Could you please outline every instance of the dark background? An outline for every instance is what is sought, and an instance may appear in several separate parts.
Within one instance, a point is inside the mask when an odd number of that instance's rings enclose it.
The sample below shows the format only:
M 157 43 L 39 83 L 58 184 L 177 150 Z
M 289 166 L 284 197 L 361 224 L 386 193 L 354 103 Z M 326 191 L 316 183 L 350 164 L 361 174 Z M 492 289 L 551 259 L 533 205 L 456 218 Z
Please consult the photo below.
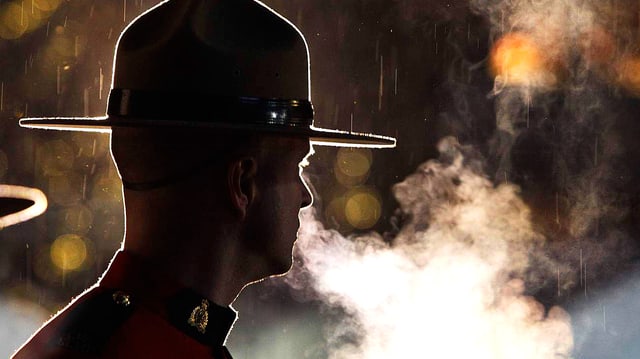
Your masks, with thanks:
M 636 62 L 640 7 L 633 1 L 580 2 L 596 8 L 598 32 L 589 33 L 587 51 L 582 44 L 583 37 L 567 25 L 563 39 L 554 45 L 561 49 L 562 60 L 547 62 L 542 66 L 556 72 L 556 83 L 522 97 L 518 84 L 495 93 L 496 70 L 491 68 L 490 54 L 499 39 L 515 31 L 527 33 L 527 26 L 496 27 L 494 9 L 480 1 L 449 1 L 368 0 L 350 1 L 322 0 L 293 1 L 275 0 L 265 2 L 300 27 L 310 46 L 313 100 L 317 126 L 383 134 L 398 137 L 397 149 L 339 153 L 335 148 L 318 148 L 306 173 L 316 194 L 316 207 L 326 225 L 346 235 L 376 230 L 390 240 L 403 218 L 389 189 L 426 160 L 439 156 L 435 144 L 446 135 L 476 149 L 486 176 L 497 184 L 506 181 L 520 185 L 522 197 L 531 208 L 534 225 L 547 237 L 546 250 L 550 256 L 565 264 L 568 279 L 560 290 L 551 278 L 527 286 L 528 292 L 548 307 L 557 304 L 573 309 L 579 358 L 630 358 L 635 349 L 616 344 L 624 330 L 627 344 L 633 341 L 636 326 L 619 313 L 621 329 L 612 335 L 615 322 L 599 333 L 580 321 L 599 316 L 608 294 L 619 290 L 621 283 L 632 287 L 610 305 L 623 313 L 633 313 L 634 276 L 639 249 L 637 239 L 640 199 L 638 195 L 640 148 L 638 144 L 640 73 Z M 48 195 L 50 207 L 44 216 L 0 231 L 0 296 L 4 302 L 0 315 L 16 319 L 1 332 L 7 355 L 50 313 L 54 313 L 101 275 L 122 239 L 123 225 L 120 181 L 109 156 L 107 135 L 35 131 L 18 128 L 17 119 L 26 116 L 103 116 L 110 84 L 113 50 L 119 33 L 130 20 L 159 1 L 125 0 L 0 0 L 0 81 L 3 85 L 0 112 L 0 183 L 39 187 Z M 301 301 L 277 279 L 246 290 L 236 305 L 242 315 L 229 342 L 235 357 L 324 357 L 323 324 L 341 312 L 314 301 Z M 51 259 L 51 245 L 64 234 L 80 237 L 88 253 L 80 268 L 62 271 Z M 344 212 L 345 203 L 357 193 L 369 195 L 381 209 L 351 220 Z M 539 41 L 540 53 L 549 54 L 557 49 Z M 612 308 L 609 321 L 614 321 L 617 314 Z M 507 117 L 510 126 L 499 125 Z

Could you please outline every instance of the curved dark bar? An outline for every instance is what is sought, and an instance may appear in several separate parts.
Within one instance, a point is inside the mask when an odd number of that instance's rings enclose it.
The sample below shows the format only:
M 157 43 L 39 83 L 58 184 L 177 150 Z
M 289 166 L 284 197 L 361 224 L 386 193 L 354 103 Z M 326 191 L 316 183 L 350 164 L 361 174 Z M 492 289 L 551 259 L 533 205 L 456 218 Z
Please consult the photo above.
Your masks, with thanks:
M 117 118 L 153 118 L 161 120 L 176 120 L 188 115 L 189 121 L 202 122 L 229 122 L 229 115 L 238 123 L 280 125 L 309 128 L 313 122 L 313 108 L 309 100 L 298 100 L 268 99 L 252 97 L 231 97 L 201 93 L 181 92 L 166 92 L 144 91 L 125 89 L 112 89 L 109 96 L 107 114 L 113 117 L 114 122 L 117 122 Z

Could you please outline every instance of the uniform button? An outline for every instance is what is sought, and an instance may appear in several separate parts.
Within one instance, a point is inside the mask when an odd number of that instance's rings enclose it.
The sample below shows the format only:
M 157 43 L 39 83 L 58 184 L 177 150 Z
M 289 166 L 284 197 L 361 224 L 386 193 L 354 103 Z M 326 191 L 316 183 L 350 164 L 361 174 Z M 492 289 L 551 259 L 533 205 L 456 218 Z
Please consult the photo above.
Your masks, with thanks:
M 122 306 L 127 307 L 131 304 L 130 299 L 130 295 L 127 294 L 121 291 L 116 291 L 118 292 L 113 293 L 112 297 L 115 303 Z

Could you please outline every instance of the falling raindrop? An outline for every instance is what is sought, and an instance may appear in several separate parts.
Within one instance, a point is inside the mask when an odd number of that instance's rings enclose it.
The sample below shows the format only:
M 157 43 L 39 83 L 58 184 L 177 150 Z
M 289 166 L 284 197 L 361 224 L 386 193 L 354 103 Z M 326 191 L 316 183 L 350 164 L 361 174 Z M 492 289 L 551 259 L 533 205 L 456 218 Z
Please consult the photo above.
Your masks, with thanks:
M 599 141 L 598 137 L 595 138 L 594 153 L 594 165 L 597 166 L 598 164 L 598 151 Z
M 378 111 L 381 111 L 382 103 L 383 92 L 384 80 L 384 74 L 383 70 L 384 64 L 384 60 L 383 56 L 380 56 L 380 66 L 379 81 L 378 102 Z
M 557 191 L 556 194 L 556 223 L 559 227 L 560 223 L 560 196 Z
M 32 256 L 29 244 L 27 242 L 26 247 L 26 254 L 25 269 L 27 282 L 27 286 L 29 290 L 31 289 L 32 281 L 31 275 L 32 271 L 31 272 L 32 264 L 32 260 L 31 256 Z
M 84 116 L 87 117 L 89 116 L 89 94 L 90 96 L 89 90 L 91 89 L 85 87 L 83 95 L 83 100 Z
M 580 252 L 580 286 L 584 286 L 584 282 L 583 281 L 584 277 L 583 268 L 583 250 L 581 247 Z
M 103 69 L 104 68 L 100 67 L 99 72 L 99 100 L 102 100 L 104 84 L 104 78 Z
M 528 92 L 525 99 L 526 103 L 526 128 L 529 128 L 530 126 L 530 112 L 531 96 Z
M 612 31 L 614 35 L 617 35 L 618 33 L 618 16 L 616 16 L 618 13 L 618 2 L 617 0 L 613 0 L 613 12 L 614 16 L 613 23 L 613 29 Z
M 4 103 L 4 82 L 0 82 L 0 111 L 3 111 Z
M 24 0 L 21 3 L 21 12 L 20 25 L 23 26 L 24 26 Z
M 586 299 L 587 297 L 587 265 L 585 260 L 584 267 L 584 295 Z
M 83 201 L 86 200 L 86 194 L 87 180 L 87 176 L 86 173 L 83 177 L 82 190 L 82 199 Z
M 397 95 L 398 76 L 398 68 L 396 67 L 394 71 L 394 95 Z
M 557 297 L 560 297 L 561 293 L 560 275 L 560 270 L 558 267 L 557 272 Z
M 350 133 L 354 132 L 353 131 L 353 120 L 354 116 L 352 112 L 350 115 Z
M 46 31 L 46 38 L 50 37 L 49 36 L 50 25 L 50 21 L 47 22 Z
M 59 65 L 57 66 L 56 83 L 56 91 L 57 95 L 60 95 L 61 91 L 61 66 Z
M 126 22 L 126 14 L 127 0 L 123 0 L 123 22 Z
M 436 56 L 438 53 L 438 47 L 437 30 L 437 24 L 434 24 L 434 33 L 435 51 Z

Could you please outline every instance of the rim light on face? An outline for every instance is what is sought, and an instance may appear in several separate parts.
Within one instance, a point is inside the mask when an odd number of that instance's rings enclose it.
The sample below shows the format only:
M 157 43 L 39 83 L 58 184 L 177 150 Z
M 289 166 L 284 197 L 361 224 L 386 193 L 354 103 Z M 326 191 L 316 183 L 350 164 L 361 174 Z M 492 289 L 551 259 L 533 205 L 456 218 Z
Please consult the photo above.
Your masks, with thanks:
M 0 185 L 0 197 L 7 198 L 11 198 L 29 200 L 34 202 L 34 204 L 23 210 L 0 218 L 0 230 L 6 227 L 29 220 L 44 213 L 48 205 L 47 199 L 43 192 L 38 189 L 29 187 L 10 185 Z

